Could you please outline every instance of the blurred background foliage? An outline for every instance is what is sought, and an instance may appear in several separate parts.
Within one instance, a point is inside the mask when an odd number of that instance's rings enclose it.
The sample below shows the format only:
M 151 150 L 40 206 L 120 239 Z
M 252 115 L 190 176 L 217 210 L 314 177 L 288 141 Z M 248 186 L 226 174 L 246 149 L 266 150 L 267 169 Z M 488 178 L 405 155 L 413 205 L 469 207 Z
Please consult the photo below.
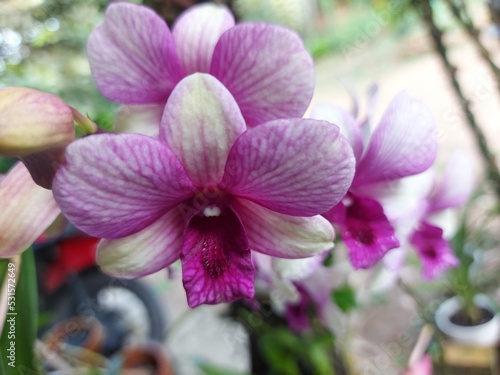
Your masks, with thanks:
M 85 52 L 86 41 L 93 28 L 102 21 L 104 12 L 110 0 L 1 0 L 0 5 L 0 86 L 27 86 L 58 95 L 70 105 L 94 119 L 99 125 L 110 129 L 117 106 L 103 98 L 97 90 L 92 80 Z M 315 59 L 333 53 L 348 54 L 386 37 L 396 43 L 409 32 L 415 29 L 418 23 L 418 16 L 409 11 L 410 0 L 213 0 L 230 7 L 239 21 L 265 21 L 280 24 L 296 30 L 303 38 L 306 46 Z M 133 0 L 154 8 L 171 25 L 183 10 L 196 3 L 206 1 L 188 0 Z M 449 24 L 451 19 L 445 9 L 439 12 L 443 22 Z M 434 0 L 433 6 L 444 8 L 442 0 Z M 0 161 L 0 173 L 11 163 Z
M 101 125 L 110 126 L 115 106 L 101 97 L 93 84 L 85 54 L 85 44 L 91 30 L 102 21 L 104 10 L 110 0 L 1 0 L 0 5 L 0 86 L 28 86 L 59 95 L 69 104 L 94 118 Z M 410 0 L 216 0 L 214 2 L 227 4 L 233 11 L 238 20 L 259 20 L 281 24 L 296 30 L 303 36 L 307 47 L 315 58 L 334 52 L 345 52 L 362 42 L 369 43 L 371 38 L 366 29 L 371 21 L 371 28 L 376 29 L 377 38 L 384 32 L 398 38 L 414 28 L 418 20 L 412 12 L 407 12 Z M 152 7 L 171 24 L 181 11 L 199 1 L 191 0 L 142 0 L 144 4 Z M 435 6 L 441 6 L 437 0 Z
M 91 79 L 89 67 L 85 54 L 85 43 L 90 32 L 102 19 L 108 0 L 3 0 L 0 4 L 0 86 L 28 86 L 59 95 L 69 104 L 88 114 L 100 124 L 110 124 L 114 107 L 99 95 Z M 387 9 L 394 8 L 395 1 L 367 0 L 346 1 L 324 0 L 234 0 L 230 1 L 216 1 L 230 6 L 240 20 L 261 20 L 285 25 L 298 31 L 305 39 L 307 47 L 315 57 L 356 43 L 360 28 L 377 12 L 383 15 L 380 22 L 382 27 L 396 28 L 401 33 L 413 22 L 397 22 L 406 17 L 401 6 L 406 1 L 397 1 L 397 12 L 387 13 Z M 182 10 L 196 2 L 189 0 L 143 0 L 145 4 L 154 7 L 170 24 Z

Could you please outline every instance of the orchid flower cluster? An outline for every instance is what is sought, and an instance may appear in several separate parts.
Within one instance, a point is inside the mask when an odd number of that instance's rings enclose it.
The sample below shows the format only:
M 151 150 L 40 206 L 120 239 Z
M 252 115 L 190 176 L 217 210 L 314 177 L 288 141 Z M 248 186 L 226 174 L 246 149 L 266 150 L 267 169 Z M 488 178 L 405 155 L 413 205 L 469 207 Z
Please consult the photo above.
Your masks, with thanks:
M 370 268 L 390 251 L 412 243 L 423 262 L 425 277 L 434 277 L 457 262 L 434 217 L 439 212 L 465 203 L 472 187 L 467 158 L 456 157 L 439 183 L 427 177 L 437 154 L 436 127 L 427 106 L 403 92 L 392 101 L 375 128 L 371 121 L 360 121 L 341 108 L 329 104 L 312 109 L 310 118 L 303 118 L 311 100 L 314 87 L 314 65 L 297 34 L 282 27 L 260 23 L 236 23 L 227 8 L 211 4 L 192 7 L 177 20 L 171 31 L 160 17 L 147 7 L 130 3 L 113 3 L 108 7 L 104 22 L 91 33 L 88 43 L 88 56 L 95 84 L 107 99 L 121 104 L 116 127 L 135 131 L 120 134 L 101 131 L 90 121 L 56 97 L 29 89 L 9 88 L 0 91 L 0 155 L 19 156 L 24 164 L 17 164 L 0 183 L 0 202 L 5 211 L 0 215 L 1 257 L 10 257 L 25 249 L 43 232 L 59 212 L 86 234 L 102 238 L 97 250 L 97 262 L 104 271 L 117 277 L 134 278 L 157 272 L 180 260 L 182 264 L 182 279 L 190 307 L 254 298 L 255 274 L 306 279 L 321 267 L 322 259 L 334 248 L 335 230 L 340 233 L 354 268 Z M 395 205 L 410 180 L 425 174 L 425 191 L 412 194 L 412 205 Z M 85 127 L 87 136 L 74 140 L 73 122 Z M 293 272 L 298 264 L 306 267 L 299 277 Z M 307 281 L 301 289 L 307 291 Z

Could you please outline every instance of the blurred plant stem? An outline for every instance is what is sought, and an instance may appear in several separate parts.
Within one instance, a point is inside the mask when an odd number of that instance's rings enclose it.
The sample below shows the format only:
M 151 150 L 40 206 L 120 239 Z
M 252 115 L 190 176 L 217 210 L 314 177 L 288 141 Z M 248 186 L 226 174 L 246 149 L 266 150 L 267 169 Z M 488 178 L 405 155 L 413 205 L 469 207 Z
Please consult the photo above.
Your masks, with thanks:
M 407 285 L 401 277 L 398 281 L 398 285 L 401 289 L 404 292 L 413 299 L 416 304 L 419 311 L 422 317 L 424 325 L 428 324 L 433 327 L 435 332 L 439 332 L 434 319 L 434 313 L 431 318 L 425 313 L 428 309 L 428 304 L 424 302 L 420 296 L 408 285 Z M 437 352 L 433 354 L 434 361 L 438 364 L 442 372 L 442 375 L 449 375 L 449 368 L 445 360 L 444 353 L 444 348 L 442 339 L 441 335 L 435 335 L 436 339 L 437 348 Z
M 497 83 L 497 89 L 500 93 L 500 70 L 493 60 L 489 51 L 483 44 L 480 39 L 480 32 L 474 25 L 466 6 L 463 0 L 445 0 L 455 18 L 462 26 L 466 31 L 469 36 L 476 47 L 480 55 L 488 66 L 495 78 Z
M 448 53 L 445 45 L 443 41 L 443 33 L 436 23 L 433 10 L 429 0 L 411 0 L 411 4 L 421 18 L 428 30 L 434 45 L 434 47 L 445 67 L 451 84 L 458 98 L 462 109 L 466 116 L 468 125 L 474 136 L 481 155 L 486 165 L 488 174 L 487 178 L 489 179 L 494 189 L 497 199 L 497 205 L 500 201 L 500 172 L 494 156 L 486 139 L 485 135 L 476 120 L 471 108 L 469 101 L 465 96 L 457 77 L 457 68 L 453 66 L 448 57 Z

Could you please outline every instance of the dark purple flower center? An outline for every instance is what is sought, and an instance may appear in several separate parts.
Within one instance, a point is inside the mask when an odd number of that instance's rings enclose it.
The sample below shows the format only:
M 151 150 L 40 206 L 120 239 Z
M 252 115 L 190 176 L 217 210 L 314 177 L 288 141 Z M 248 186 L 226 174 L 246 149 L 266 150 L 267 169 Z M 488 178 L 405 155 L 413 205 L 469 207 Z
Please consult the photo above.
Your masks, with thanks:
M 211 303 L 229 302 L 242 297 L 249 298 L 253 297 L 254 271 L 247 239 L 244 229 L 238 217 L 232 209 L 218 200 L 219 195 L 214 195 L 211 199 L 205 201 L 205 206 L 201 206 L 195 215 L 191 217 L 185 231 L 181 254 L 184 287 L 188 293 L 188 303 L 192 307 L 202 303 Z
M 438 254 L 434 246 L 426 246 L 428 247 L 424 247 L 421 251 L 422 255 L 428 258 L 432 259 L 436 259 L 438 258 Z
M 215 279 L 223 274 L 230 260 L 229 257 L 229 253 L 232 249 L 225 245 L 224 240 L 221 236 L 221 232 L 223 232 L 225 218 L 220 216 L 210 217 L 204 217 L 198 216 L 193 218 L 190 224 L 191 227 L 198 230 L 204 234 L 200 248 L 201 254 L 200 261 L 205 273 L 212 278 Z
M 360 224 L 359 224 L 355 227 L 349 229 L 351 232 L 355 240 L 365 245 L 371 245 L 374 243 L 375 237 L 373 231 L 370 227 L 370 226 L 364 223 Z

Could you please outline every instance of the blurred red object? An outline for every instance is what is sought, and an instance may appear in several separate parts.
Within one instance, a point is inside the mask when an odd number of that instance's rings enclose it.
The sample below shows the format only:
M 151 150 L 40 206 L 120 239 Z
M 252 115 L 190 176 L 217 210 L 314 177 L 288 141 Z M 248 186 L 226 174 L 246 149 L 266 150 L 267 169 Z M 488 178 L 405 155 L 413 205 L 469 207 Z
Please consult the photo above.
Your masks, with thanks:
M 57 244 L 58 248 L 57 258 L 55 260 L 47 271 L 44 286 L 46 292 L 51 293 L 58 289 L 66 280 L 68 275 L 72 273 L 78 273 L 95 266 L 96 248 L 100 240 L 99 238 L 90 237 L 82 235 L 74 238 L 61 239 Z

